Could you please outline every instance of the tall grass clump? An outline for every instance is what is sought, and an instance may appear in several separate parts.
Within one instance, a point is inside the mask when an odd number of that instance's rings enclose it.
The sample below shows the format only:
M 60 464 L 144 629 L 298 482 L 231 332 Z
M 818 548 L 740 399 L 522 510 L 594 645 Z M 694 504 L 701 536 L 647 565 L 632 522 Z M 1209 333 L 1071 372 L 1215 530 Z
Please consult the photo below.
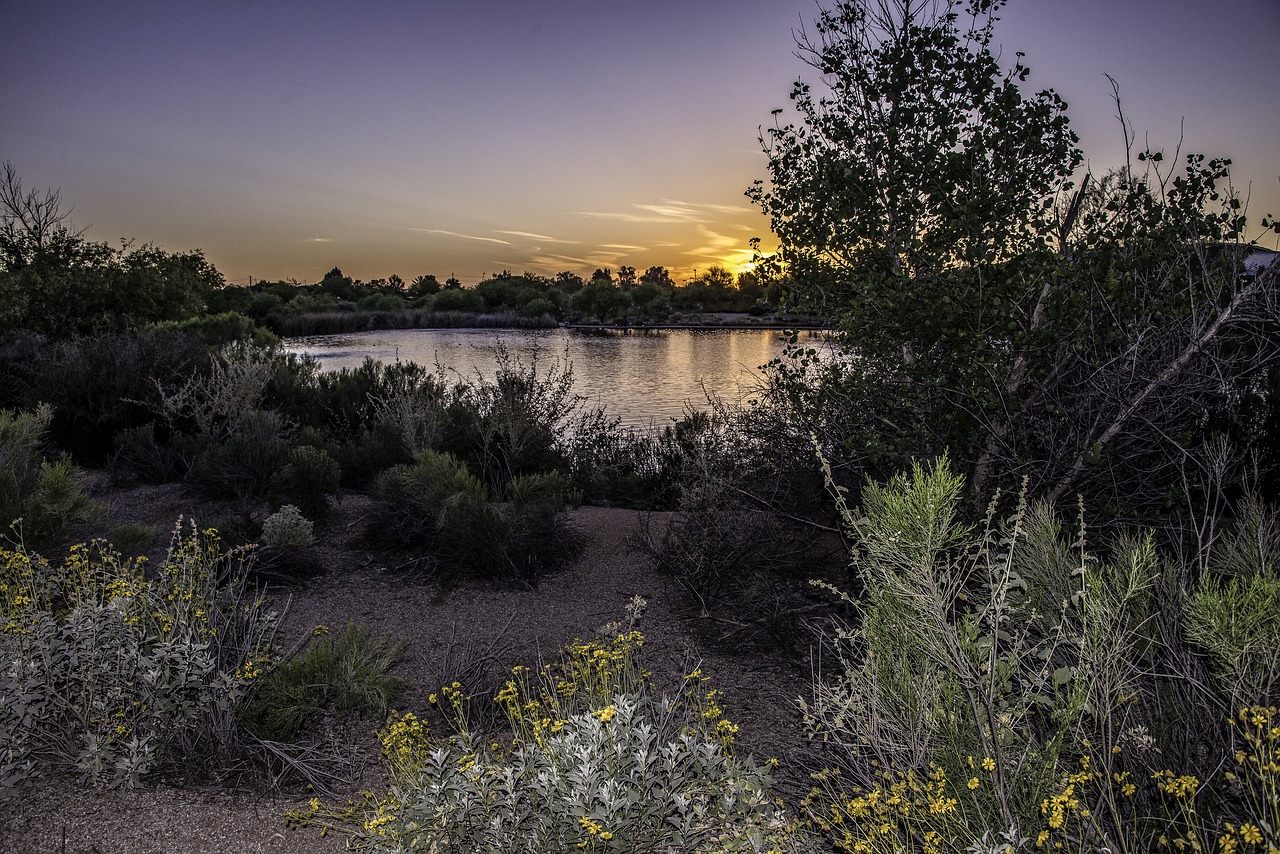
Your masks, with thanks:
M 11 795 L 32 777 L 47 771 L 71 772 L 95 787 L 134 787 L 161 772 L 198 772 L 218 760 L 233 757 L 241 744 L 233 711 L 271 661 L 277 618 L 245 583 L 248 555 L 244 550 L 224 551 L 215 532 L 178 523 L 164 565 L 149 573 L 144 558 L 125 558 L 103 541 L 72 547 L 65 559 L 56 564 L 23 548 L 0 550 L 0 731 L 0 790 Z
M 51 462 L 45 459 L 43 451 L 53 413 L 49 406 L 41 405 L 33 411 L 23 412 L 0 410 L 0 537 L 14 530 L 35 547 L 47 547 L 61 544 L 65 535 L 76 525 L 91 521 L 99 511 L 99 505 L 84 494 L 74 481 L 72 462 L 66 456 Z
M 802 708 L 810 733 L 829 747 L 830 766 L 820 773 L 806 805 L 808 818 L 839 850 L 865 852 L 1056 848 L 1137 852 L 1166 844 L 1194 851 L 1274 844 L 1280 734 L 1270 698 L 1280 634 L 1268 632 L 1268 598 L 1249 603 L 1243 583 L 1263 588 L 1276 578 L 1270 558 L 1248 564 L 1239 557 L 1260 552 L 1243 546 L 1221 557 L 1238 582 L 1206 577 L 1185 610 L 1170 609 L 1181 574 L 1158 551 L 1151 533 L 1120 535 L 1103 561 L 1086 549 L 1084 524 L 1068 537 L 1053 508 L 1019 497 L 1009 515 L 999 519 L 994 502 L 983 521 L 969 525 L 960 514 L 964 484 L 944 458 L 928 469 L 918 464 L 883 485 L 867 483 L 856 512 L 835 491 L 852 543 L 853 567 L 864 590 L 858 599 L 840 591 L 856 619 L 831 631 L 828 665 Z M 1223 681 L 1216 690 L 1176 667 L 1203 656 Z M 1196 652 L 1179 645 L 1184 632 L 1205 646 Z M 1228 608 L 1236 608 L 1240 626 L 1224 619 Z
M 279 742 L 294 742 L 312 719 L 327 709 L 342 715 L 357 714 L 384 717 L 390 706 L 400 698 L 405 688 L 403 680 L 389 672 L 403 657 L 405 644 L 372 634 L 368 629 L 349 622 L 335 638 L 324 625 L 317 628 L 310 642 L 301 654 L 278 663 L 254 684 L 250 699 L 239 716 L 241 723 L 256 737 Z
M 707 691 L 699 673 L 691 674 L 674 694 L 658 695 L 649 683 L 638 655 L 644 639 L 637 631 L 621 631 L 609 638 L 571 644 L 560 661 L 535 672 L 519 666 L 492 699 L 506 720 L 501 730 L 481 731 L 473 723 L 473 705 L 484 699 L 466 696 L 456 682 L 432 696 L 446 723 L 438 735 L 416 714 L 393 715 L 380 733 L 387 790 L 347 809 L 330 809 L 317 800 L 292 818 L 298 822 L 333 826 L 353 835 L 352 845 L 385 852 L 449 850 L 508 852 L 786 852 L 802 850 L 790 822 L 771 792 L 770 767 L 733 754 L 732 726 L 724 716 L 715 691 Z

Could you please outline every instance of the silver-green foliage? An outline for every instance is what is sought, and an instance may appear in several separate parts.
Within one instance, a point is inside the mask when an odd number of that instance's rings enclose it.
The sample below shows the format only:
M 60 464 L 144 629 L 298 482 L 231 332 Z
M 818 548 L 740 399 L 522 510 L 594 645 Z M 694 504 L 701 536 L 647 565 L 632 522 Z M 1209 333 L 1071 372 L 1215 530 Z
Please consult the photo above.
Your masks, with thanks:
M 617 696 L 608 708 L 613 715 L 583 713 L 573 716 L 541 743 L 526 743 L 505 757 L 481 751 L 460 737 L 427 753 L 416 772 L 395 782 L 389 795 L 400 804 L 394 822 L 374 826 L 368 836 L 374 851 L 432 850 L 444 843 L 452 850 L 507 852 L 641 851 L 662 852 L 712 851 L 745 852 L 796 850 L 787 840 L 785 816 L 770 794 L 769 773 L 749 760 L 733 758 L 719 745 L 697 732 L 680 732 L 668 708 L 640 696 Z
M 292 504 L 286 504 L 266 519 L 263 525 L 262 537 L 265 544 L 280 547 L 308 547 L 314 540 L 314 527 L 312 522 L 304 517 L 300 510 Z
M 1117 548 L 1112 563 L 1102 565 L 1083 550 L 1083 533 L 1072 543 L 1064 542 L 1060 523 L 1051 508 L 1022 501 L 1002 524 L 991 511 L 982 526 L 963 525 L 957 512 L 964 484 L 944 459 L 927 470 L 919 464 L 882 486 L 868 484 L 858 513 L 841 506 L 854 542 L 853 563 L 866 589 L 865 599 L 853 603 L 862 619 L 856 628 L 838 627 L 834 640 L 837 662 L 816 685 L 813 703 L 803 703 L 806 723 L 817 736 L 838 747 L 837 761 L 857 780 L 872 786 L 879 768 L 923 769 L 934 762 L 956 780 L 967 775 L 965 761 L 974 755 L 994 758 L 992 814 L 970 816 L 971 828 L 1030 826 L 1038 819 L 1040 804 L 1061 771 L 1061 757 L 1086 737 L 1108 746 L 1125 725 L 1152 640 L 1151 592 L 1160 570 L 1151 537 L 1130 538 Z
M 200 765 L 237 741 L 233 710 L 269 659 L 277 618 L 245 585 L 245 553 L 223 553 L 214 533 L 193 528 L 177 529 L 166 562 L 153 577 L 146 576 L 143 559 L 125 559 L 102 541 L 74 547 L 59 566 L 21 549 L 0 552 L 0 795 L 12 794 L 29 779 L 47 768 L 72 771 L 94 786 L 133 787 L 158 769 Z

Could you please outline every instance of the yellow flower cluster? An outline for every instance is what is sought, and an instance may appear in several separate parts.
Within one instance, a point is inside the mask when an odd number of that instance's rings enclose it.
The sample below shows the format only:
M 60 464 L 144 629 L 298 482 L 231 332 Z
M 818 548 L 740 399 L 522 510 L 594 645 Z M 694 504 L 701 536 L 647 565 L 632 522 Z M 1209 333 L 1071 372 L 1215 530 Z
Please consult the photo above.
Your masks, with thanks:
M 964 833 L 959 800 L 952 796 L 946 771 L 937 765 L 931 765 L 927 778 L 921 779 L 914 771 L 881 773 L 881 782 L 868 791 L 856 787 L 850 795 L 842 788 L 839 770 L 828 769 L 813 775 L 818 784 L 802 802 L 802 807 L 813 823 L 830 838 L 838 850 L 858 854 L 888 854 L 917 848 L 925 854 L 941 854 L 944 842 L 960 838 Z
M 1192 775 L 1174 775 L 1172 771 L 1166 769 L 1155 773 L 1152 777 L 1160 791 L 1175 798 L 1188 800 L 1193 799 L 1200 785 L 1199 779 Z
M 594 843 L 597 838 L 601 841 L 607 842 L 615 837 L 612 832 L 605 830 L 601 824 L 587 817 L 581 817 L 578 821 L 579 827 L 588 835 L 576 847 L 581 848 L 594 847 Z
M 393 714 L 385 728 L 378 733 L 379 739 L 384 757 L 393 768 L 402 771 L 419 767 L 427 754 L 429 734 L 426 725 L 410 712 L 398 717 Z

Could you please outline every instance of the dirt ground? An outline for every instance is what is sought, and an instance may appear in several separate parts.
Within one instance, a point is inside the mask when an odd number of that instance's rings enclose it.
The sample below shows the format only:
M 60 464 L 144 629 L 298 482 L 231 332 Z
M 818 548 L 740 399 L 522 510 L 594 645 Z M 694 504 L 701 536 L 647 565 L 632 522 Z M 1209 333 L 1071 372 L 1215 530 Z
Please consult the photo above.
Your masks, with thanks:
M 321 572 L 304 585 L 273 591 L 273 605 L 283 613 L 282 648 L 304 643 L 318 624 L 338 629 L 349 620 L 407 643 L 407 658 L 395 671 L 410 684 L 400 710 L 427 711 L 427 696 L 443 683 L 462 676 L 468 689 L 490 693 L 510 667 L 552 658 L 571 640 L 593 637 L 604 624 L 620 619 L 629 600 L 638 595 L 648 602 L 638 627 L 645 634 L 644 661 L 660 691 L 699 665 L 723 693 L 726 712 L 740 726 L 736 749 L 761 759 L 780 758 L 778 789 L 793 804 L 804 792 L 809 757 L 796 700 L 810 692 L 809 640 L 798 630 L 789 650 L 740 630 L 731 616 L 702 616 L 671 577 L 656 572 L 651 559 L 633 546 L 643 518 L 633 510 L 585 507 L 570 511 L 571 524 L 585 539 L 584 551 L 572 567 L 543 579 L 535 589 L 500 583 L 467 582 L 449 591 L 388 566 L 386 553 L 368 548 L 368 498 L 353 493 L 344 497 L 311 552 Z M 261 785 L 165 787 L 128 792 L 89 790 L 68 779 L 46 779 L 0 807 L 0 851 L 18 854 L 185 852 L 204 854 L 243 852 L 322 852 L 346 850 L 344 838 L 285 827 L 283 811 L 304 804 L 309 793 L 264 790 Z M 194 517 L 201 527 L 231 516 L 231 508 L 200 504 L 178 485 L 110 491 L 101 480 L 96 487 L 106 505 L 106 531 L 128 523 L 147 525 L 155 532 L 148 550 L 162 555 L 177 516 Z M 374 751 L 366 745 L 363 777 L 350 785 L 376 785 Z M 823 595 L 797 592 L 812 599 L 805 613 L 821 612 Z M 378 722 L 358 722 L 367 744 Z M 671 518 L 658 513 L 647 518 L 652 530 Z M 814 574 L 830 575 L 832 565 L 813 566 Z

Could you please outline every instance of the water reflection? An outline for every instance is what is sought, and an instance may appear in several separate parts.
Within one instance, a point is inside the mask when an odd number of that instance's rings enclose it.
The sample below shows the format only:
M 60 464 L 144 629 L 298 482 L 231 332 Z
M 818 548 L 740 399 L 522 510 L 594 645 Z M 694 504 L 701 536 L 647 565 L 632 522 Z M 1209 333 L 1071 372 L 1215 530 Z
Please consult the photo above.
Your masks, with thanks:
M 660 426 L 681 415 L 687 406 L 705 409 L 708 391 L 733 402 L 748 397 L 759 379 L 759 367 L 782 353 L 787 336 L 779 330 L 663 330 L 657 331 L 569 330 L 416 329 L 390 330 L 288 339 L 284 343 L 288 351 L 315 356 L 325 371 L 358 367 L 367 356 L 384 362 L 407 361 L 465 377 L 494 376 L 499 346 L 527 365 L 535 357 L 542 366 L 567 357 L 573 369 L 575 391 L 632 427 Z M 817 333 L 800 333 L 810 344 L 818 342 Z

